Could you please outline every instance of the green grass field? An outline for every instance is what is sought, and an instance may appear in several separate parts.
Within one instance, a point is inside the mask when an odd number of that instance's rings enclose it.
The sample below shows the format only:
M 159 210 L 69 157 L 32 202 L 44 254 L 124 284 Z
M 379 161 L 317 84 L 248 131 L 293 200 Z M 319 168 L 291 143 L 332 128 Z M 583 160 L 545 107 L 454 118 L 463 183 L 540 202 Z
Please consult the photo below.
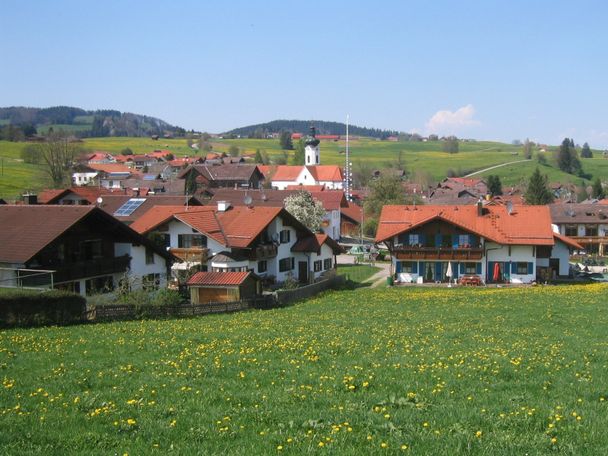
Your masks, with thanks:
M 606 285 L 506 289 L 420 289 L 404 288 L 332 292 L 289 308 L 178 320 L 164 320 L 1 331 L 0 341 L 0 453 L 8 455 L 35 454 L 296 454 L 391 454 L 442 455 L 605 454 L 608 443 L 605 427 L 608 414 L 608 315 L 605 307 Z
M 425 175 L 436 180 L 442 179 L 450 169 L 457 172 L 464 170 L 474 171 L 500 164 L 523 159 L 521 147 L 507 144 L 486 141 L 464 142 L 460 144 L 460 153 L 450 154 L 441 151 L 441 142 L 399 142 L 377 141 L 369 138 L 351 141 L 350 147 L 354 169 L 358 169 L 360 162 L 374 169 L 385 168 L 395 163 L 399 153 L 403 150 L 403 157 L 406 168 L 413 175 Z M 0 157 L 4 158 L 5 172 L 0 178 L 0 197 L 14 197 L 27 188 L 36 189 L 44 188 L 48 183 L 40 179 L 41 173 L 34 172 L 40 167 L 23 164 L 20 160 L 20 152 L 26 143 L 12 143 L 0 140 Z M 111 138 L 86 138 L 81 146 L 91 151 L 96 150 L 118 153 L 128 147 L 138 154 L 147 153 L 157 149 L 169 149 L 177 156 L 194 155 L 198 152 L 189 148 L 185 139 L 162 139 L 113 137 Z M 282 155 L 278 140 L 236 139 L 217 140 L 212 141 L 213 151 L 228 152 L 230 145 L 237 145 L 243 154 L 253 154 L 258 149 L 266 150 L 271 158 Z M 527 181 L 537 165 L 536 160 L 528 162 L 513 164 L 480 174 L 481 178 L 490 174 L 498 174 L 506 187 Z M 322 163 L 343 165 L 345 160 L 343 152 L 345 148 L 345 142 L 322 141 L 321 145 Z M 595 158 L 582 160 L 584 171 L 608 181 L 608 159 L 602 158 L 600 151 L 594 151 Z M 580 178 L 562 172 L 554 166 L 542 166 L 542 172 L 548 174 L 551 182 L 555 181 L 581 183 Z M 547 152 L 547 156 L 551 165 L 551 152 Z M 71 127 L 80 128 L 80 124 Z

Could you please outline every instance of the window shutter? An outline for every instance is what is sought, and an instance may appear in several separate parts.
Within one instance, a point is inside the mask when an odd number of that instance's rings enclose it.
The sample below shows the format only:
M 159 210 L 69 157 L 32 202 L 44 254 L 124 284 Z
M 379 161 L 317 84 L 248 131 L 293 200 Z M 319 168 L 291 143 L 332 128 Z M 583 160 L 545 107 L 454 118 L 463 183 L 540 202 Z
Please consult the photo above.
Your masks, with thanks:
M 420 276 L 424 277 L 425 273 L 425 269 L 426 267 L 425 262 L 419 262 L 419 276 Z
M 527 272 L 529 275 L 533 274 L 533 264 L 532 262 L 528 262 L 527 265 Z
M 401 273 L 402 269 L 402 266 L 401 261 L 397 261 L 396 264 L 396 272 L 397 274 Z
M 465 273 L 465 263 L 460 263 L 459 266 L 460 271 L 460 275 L 464 275 Z
M 413 262 L 412 271 L 412 273 L 417 274 L 418 272 L 418 264 L 417 262 Z
M 513 274 L 517 274 L 517 264 L 516 262 L 512 262 L 511 265 L 511 273 Z
M 480 275 L 482 271 L 482 267 L 481 263 L 477 263 L 476 266 L 476 274 Z

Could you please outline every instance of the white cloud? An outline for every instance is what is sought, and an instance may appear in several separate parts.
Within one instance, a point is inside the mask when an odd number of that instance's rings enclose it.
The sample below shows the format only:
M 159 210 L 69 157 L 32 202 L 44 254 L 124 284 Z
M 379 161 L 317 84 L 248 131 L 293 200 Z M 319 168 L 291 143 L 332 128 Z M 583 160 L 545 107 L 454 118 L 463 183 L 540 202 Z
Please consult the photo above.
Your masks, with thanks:
M 462 107 L 453 112 L 448 110 L 441 110 L 436 112 L 429 120 L 426 124 L 427 133 L 446 134 L 455 134 L 469 127 L 481 125 L 481 122 L 473 118 L 476 110 L 472 104 L 467 105 Z

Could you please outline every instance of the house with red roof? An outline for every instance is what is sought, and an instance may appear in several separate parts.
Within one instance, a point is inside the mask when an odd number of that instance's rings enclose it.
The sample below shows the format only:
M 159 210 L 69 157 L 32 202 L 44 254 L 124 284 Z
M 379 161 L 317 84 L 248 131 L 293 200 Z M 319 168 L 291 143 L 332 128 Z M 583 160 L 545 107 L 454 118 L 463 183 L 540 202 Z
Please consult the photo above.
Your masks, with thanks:
M 333 271 L 336 265 L 335 256 L 342 251 L 338 244 L 326 235 L 316 236 L 282 207 L 263 207 L 235 206 L 219 201 L 216 206 L 192 207 L 153 207 L 130 226 L 141 234 L 162 238 L 171 253 L 183 260 L 183 264 L 175 268 L 189 268 L 197 265 L 205 272 L 252 272 L 268 281 L 283 282 L 290 277 L 304 283 L 312 282 L 323 274 Z
M 191 304 L 200 304 L 212 302 L 222 302 L 239 301 L 245 299 L 253 298 L 262 293 L 262 286 L 260 278 L 250 271 L 243 272 L 199 272 L 195 274 L 187 281 L 187 285 L 190 290 Z
M 253 190 L 222 188 L 214 190 L 214 194 L 211 202 L 215 204 L 219 201 L 226 201 L 235 206 L 261 206 L 284 207 L 284 203 L 286 198 L 300 191 L 308 191 L 314 199 L 318 200 L 323 206 L 325 213 L 321 225 L 321 229 L 323 233 L 329 235 L 332 239 L 337 240 L 341 237 L 341 209 L 348 206 L 343 190 L 312 190 L 317 187 L 299 186 L 294 186 L 292 190 L 255 189 Z
M 283 190 L 295 186 L 323 186 L 328 189 L 342 189 L 344 180 L 341 168 L 336 165 L 312 165 L 306 166 L 278 165 L 271 178 L 271 185 L 274 189 Z
M 477 276 L 479 280 L 488 283 L 531 283 L 538 280 L 547 280 L 555 277 L 569 276 L 569 254 L 571 249 L 580 249 L 581 245 L 569 238 L 553 231 L 550 212 L 548 206 L 529 206 L 507 207 L 501 205 L 485 206 L 480 202 L 476 205 L 430 206 L 387 205 L 383 207 L 376 235 L 376 242 L 385 244 L 391 254 L 393 271 L 397 282 L 444 282 L 467 275 Z
M 86 295 L 114 290 L 124 280 L 131 289 L 164 287 L 173 257 L 168 252 L 94 205 L 1 205 L 0 210 L 0 280 L 0 287 L 58 288 Z

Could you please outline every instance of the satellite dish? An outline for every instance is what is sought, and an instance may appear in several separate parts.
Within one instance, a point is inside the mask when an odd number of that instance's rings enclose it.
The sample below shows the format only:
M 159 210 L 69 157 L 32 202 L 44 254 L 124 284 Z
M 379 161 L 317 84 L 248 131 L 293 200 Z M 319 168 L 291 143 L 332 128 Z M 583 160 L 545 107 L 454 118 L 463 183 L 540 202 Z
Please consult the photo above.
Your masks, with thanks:
M 103 203 L 103 199 L 102 197 L 98 197 L 96 200 L 97 204 L 100 205 Z
M 249 195 L 245 195 L 243 201 L 246 206 L 251 206 L 251 205 L 253 201 L 252 197 Z
M 513 205 L 512 201 L 507 201 L 506 205 L 507 211 L 508 214 L 511 215 L 513 211 Z

